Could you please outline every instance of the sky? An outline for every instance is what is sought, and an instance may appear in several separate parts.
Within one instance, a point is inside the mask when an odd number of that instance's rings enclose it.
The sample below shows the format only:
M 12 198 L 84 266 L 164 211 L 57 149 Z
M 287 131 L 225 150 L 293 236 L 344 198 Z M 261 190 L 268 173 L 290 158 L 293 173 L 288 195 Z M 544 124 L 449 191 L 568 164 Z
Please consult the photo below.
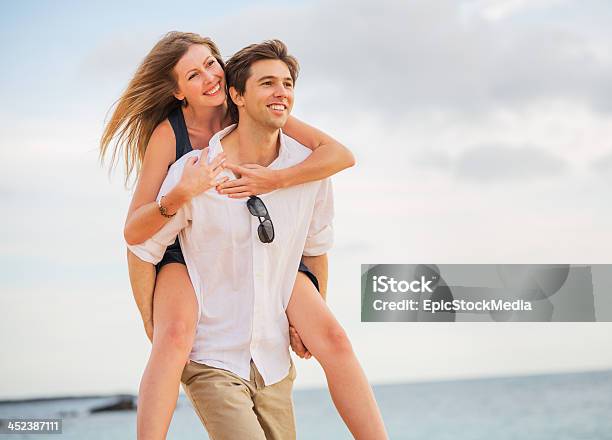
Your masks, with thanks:
M 335 177 L 336 243 L 330 254 L 329 305 L 347 331 L 372 384 L 601 369 L 612 369 L 612 323 L 360 323 L 360 265 L 379 263 L 610 263 L 612 209 L 609 195 L 612 182 L 612 7 L 608 1 L 446 0 L 335 2 L 227 2 L 216 4 L 188 1 L 170 9 L 168 2 L 15 2 L 2 6 L 0 37 L 4 68 L 0 70 L 0 94 L 5 105 L 0 110 L 0 192 L 3 202 L 0 285 L 0 398 L 136 391 L 149 349 L 129 288 L 122 231 L 131 193 L 124 188 L 121 168 L 111 175 L 98 163 L 97 146 L 108 113 L 143 57 L 162 35 L 171 30 L 191 31 L 214 38 L 226 58 L 243 46 L 270 38 L 281 38 L 301 63 L 293 114 L 338 138 L 356 154 L 357 166 Z M 324 375 L 314 361 L 299 361 L 297 387 L 324 386 Z

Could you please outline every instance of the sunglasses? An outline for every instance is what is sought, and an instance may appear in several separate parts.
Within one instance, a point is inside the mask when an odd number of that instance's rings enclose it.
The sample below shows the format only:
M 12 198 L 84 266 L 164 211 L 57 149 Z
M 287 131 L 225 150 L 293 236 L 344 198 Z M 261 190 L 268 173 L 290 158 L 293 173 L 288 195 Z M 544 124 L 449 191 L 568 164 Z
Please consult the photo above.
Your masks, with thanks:
M 258 196 L 250 196 L 248 201 L 246 203 L 249 210 L 250 214 L 258 218 L 260 223 L 258 230 L 258 234 L 259 238 L 262 243 L 271 243 L 275 237 L 273 224 L 269 215 L 269 213 L 263 201 Z

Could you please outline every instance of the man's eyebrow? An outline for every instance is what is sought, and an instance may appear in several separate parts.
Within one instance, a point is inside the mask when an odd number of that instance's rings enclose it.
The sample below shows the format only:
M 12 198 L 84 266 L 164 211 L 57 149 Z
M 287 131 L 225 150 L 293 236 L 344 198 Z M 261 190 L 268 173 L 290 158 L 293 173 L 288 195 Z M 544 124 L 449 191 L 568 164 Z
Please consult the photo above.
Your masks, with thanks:
M 279 77 L 272 75 L 266 75 L 268 76 L 264 76 L 258 79 L 257 82 L 261 82 L 261 81 L 273 79 L 277 79 Z M 290 77 L 286 77 L 282 79 L 284 80 L 288 80 L 292 81 L 294 80 Z

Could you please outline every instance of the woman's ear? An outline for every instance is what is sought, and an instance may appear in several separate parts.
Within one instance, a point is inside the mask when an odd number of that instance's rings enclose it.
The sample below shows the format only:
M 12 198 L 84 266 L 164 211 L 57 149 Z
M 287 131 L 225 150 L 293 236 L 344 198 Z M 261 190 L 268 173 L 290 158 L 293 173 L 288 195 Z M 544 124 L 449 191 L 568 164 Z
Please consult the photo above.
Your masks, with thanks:
M 238 92 L 235 87 L 231 86 L 229 89 L 229 93 L 232 100 L 237 107 L 239 107 L 244 106 L 244 101 L 242 95 L 238 93 Z
M 185 97 L 184 94 L 178 91 L 175 91 L 174 94 L 175 98 L 180 101 L 184 100 Z

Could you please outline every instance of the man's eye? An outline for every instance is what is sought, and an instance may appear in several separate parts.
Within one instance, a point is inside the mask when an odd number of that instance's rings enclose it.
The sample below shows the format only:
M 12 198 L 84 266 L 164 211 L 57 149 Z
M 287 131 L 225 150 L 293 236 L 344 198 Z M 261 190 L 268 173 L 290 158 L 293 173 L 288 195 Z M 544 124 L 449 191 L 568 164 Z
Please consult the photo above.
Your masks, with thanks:
M 293 84 L 291 83 L 285 83 L 285 87 L 288 88 L 292 88 L 293 86 Z
M 267 82 L 263 82 L 262 84 L 268 86 L 272 84 L 271 81 L 265 81 Z

